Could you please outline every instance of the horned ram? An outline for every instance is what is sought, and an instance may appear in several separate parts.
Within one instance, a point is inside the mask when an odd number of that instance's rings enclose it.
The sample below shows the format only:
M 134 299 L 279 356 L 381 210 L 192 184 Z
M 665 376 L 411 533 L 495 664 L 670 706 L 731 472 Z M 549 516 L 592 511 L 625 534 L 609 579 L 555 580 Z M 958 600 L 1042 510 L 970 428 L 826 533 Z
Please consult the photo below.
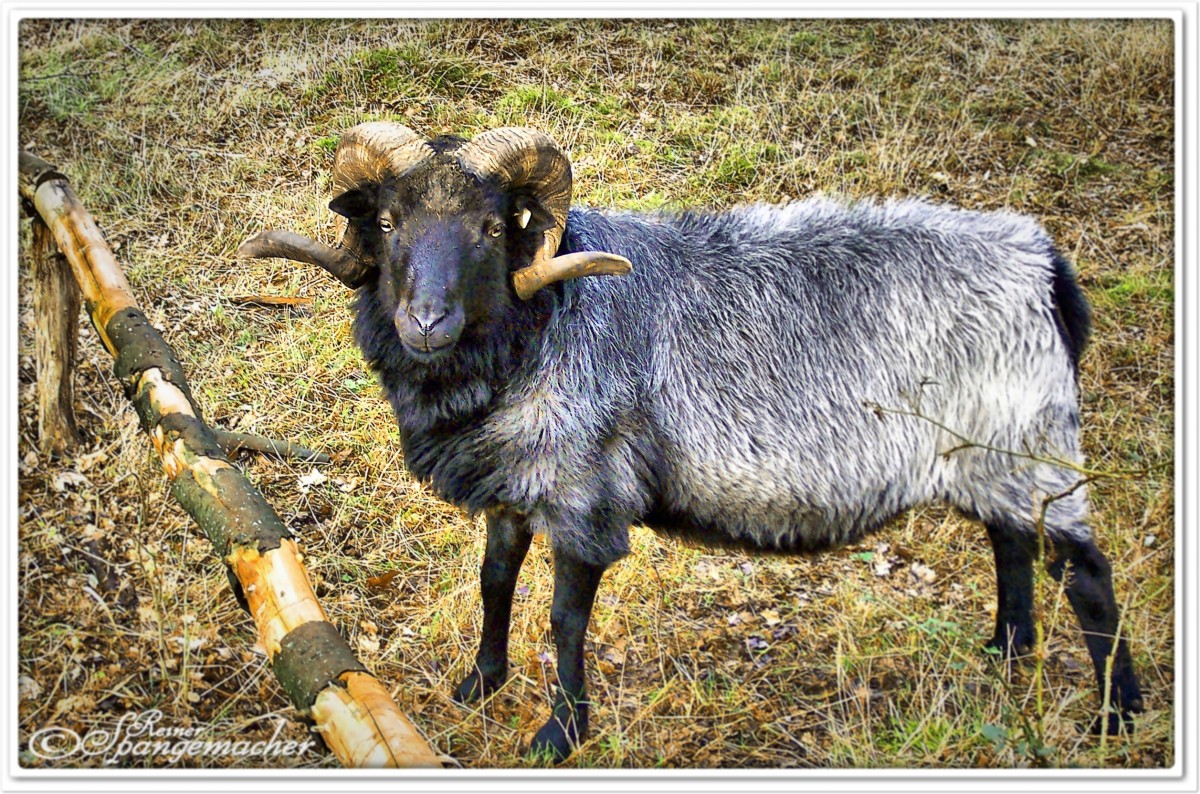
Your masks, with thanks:
M 487 544 L 481 571 L 483 626 L 476 663 L 455 694 L 464 702 L 493 692 L 506 680 L 508 630 L 515 582 L 534 533 L 547 535 L 555 563 L 551 629 L 557 652 L 558 689 L 551 717 L 532 742 L 531 751 L 564 759 L 588 732 L 583 640 L 604 570 L 628 552 L 632 523 L 709 546 L 777 552 L 811 552 L 856 541 L 909 507 L 942 502 L 983 523 L 994 553 L 999 603 L 990 646 L 1008 657 L 1025 654 L 1034 642 L 1033 585 L 1040 524 L 1050 561 L 1082 628 L 1102 694 L 1111 655 L 1110 702 L 1095 727 L 1117 733 L 1143 705 L 1119 621 L 1109 567 L 1087 523 L 1088 498 L 1072 465 L 1082 462 L 1077 364 L 1089 334 L 1089 309 L 1069 265 L 1036 222 L 1015 214 L 970 212 L 920 201 L 845 204 L 817 198 L 781 206 L 745 206 L 723 213 L 639 214 L 572 208 L 569 157 L 546 135 L 520 127 L 428 140 L 401 125 L 377 121 L 344 133 L 335 156 L 332 208 L 343 227 L 337 248 L 280 230 L 260 233 L 242 245 L 244 256 L 282 256 L 321 265 L 356 291 L 354 336 L 395 411 L 408 470 L 446 500 L 487 519 Z

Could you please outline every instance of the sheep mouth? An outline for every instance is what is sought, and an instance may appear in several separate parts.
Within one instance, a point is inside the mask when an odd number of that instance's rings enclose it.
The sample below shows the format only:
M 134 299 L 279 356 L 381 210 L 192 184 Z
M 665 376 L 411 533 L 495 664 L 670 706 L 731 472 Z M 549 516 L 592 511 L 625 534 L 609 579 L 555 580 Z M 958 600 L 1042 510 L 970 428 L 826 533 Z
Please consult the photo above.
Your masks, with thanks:
M 446 358 L 455 346 L 454 342 L 437 347 L 429 346 L 426 339 L 426 344 L 422 346 L 415 346 L 402 338 L 401 342 L 404 350 L 410 359 L 421 363 L 430 364 Z

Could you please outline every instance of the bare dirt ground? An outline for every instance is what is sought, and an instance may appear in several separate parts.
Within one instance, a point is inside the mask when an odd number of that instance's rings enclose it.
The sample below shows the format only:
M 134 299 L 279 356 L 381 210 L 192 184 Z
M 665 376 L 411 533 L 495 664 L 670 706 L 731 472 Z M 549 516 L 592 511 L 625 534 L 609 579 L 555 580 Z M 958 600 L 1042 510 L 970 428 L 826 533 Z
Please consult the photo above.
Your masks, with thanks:
M 825 191 L 852 197 L 922 195 L 974 208 L 1019 210 L 1039 218 L 1075 261 L 1095 314 L 1094 342 L 1082 361 L 1084 436 L 1091 466 L 1111 472 L 1148 471 L 1093 484 L 1094 526 L 1112 566 L 1148 708 L 1134 735 L 1101 741 L 1079 731 L 1098 708 L 1088 658 L 1072 614 L 1052 580 L 1040 589 L 1046 627 L 1044 692 L 1028 664 L 1008 672 L 981 653 L 996 610 L 991 553 L 981 528 L 940 508 L 907 513 L 863 544 L 814 558 L 751 557 L 677 545 L 635 528 L 632 554 L 606 576 L 589 637 L 594 736 L 568 763 L 580 767 L 1013 767 L 1164 767 L 1174 763 L 1174 224 L 1173 29 L 1161 21 L 462 22 L 155 21 L 26 21 L 21 34 L 21 145 L 61 166 L 117 251 L 143 307 L 179 353 L 210 422 L 296 441 L 334 455 L 317 484 L 309 466 L 249 456 L 239 462 L 297 534 L 329 615 L 435 746 L 473 767 L 525 765 L 521 749 L 548 715 L 553 677 L 547 549 L 537 544 L 522 575 L 512 632 L 513 680 L 482 710 L 455 706 L 448 694 L 472 662 L 480 615 L 476 573 L 485 540 L 482 524 L 447 506 L 406 475 L 391 415 L 349 336 L 348 294 L 324 274 L 280 261 L 236 262 L 236 244 L 265 226 L 330 238 L 328 174 L 338 131 L 363 120 L 394 117 L 428 135 L 518 124 L 544 129 L 572 152 L 578 203 L 638 209 L 779 201 Z M 285 738 L 304 738 L 255 643 L 253 624 L 236 606 L 221 566 L 178 505 L 90 327 L 82 340 L 77 407 L 86 442 L 62 460 L 37 454 L 30 294 L 23 284 L 20 309 L 20 730 L 26 765 L 100 765 L 100 759 L 47 761 L 28 751 L 28 738 L 43 727 L 109 728 L 125 713 L 159 708 L 165 724 L 200 727 L 211 737 L 267 738 L 286 717 Z M 260 293 L 312 298 L 298 309 L 241 308 L 232 298 Z M 278 764 L 330 766 L 331 756 L 313 751 Z M 160 766 L 170 760 L 129 755 L 118 766 Z M 231 759 L 181 758 L 177 766 L 230 765 Z

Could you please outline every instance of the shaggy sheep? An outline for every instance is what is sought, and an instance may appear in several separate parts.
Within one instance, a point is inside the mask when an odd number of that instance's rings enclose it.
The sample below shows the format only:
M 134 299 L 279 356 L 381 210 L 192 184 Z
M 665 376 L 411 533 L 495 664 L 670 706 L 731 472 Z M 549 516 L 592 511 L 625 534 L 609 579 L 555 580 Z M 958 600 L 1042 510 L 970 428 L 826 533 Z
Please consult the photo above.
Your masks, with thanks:
M 1087 524 L 1087 495 L 1071 465 L 1082 461 L 1076 364 L 1089 334 L 1088 307 L 1068 265 L 1036 222 L 1013 214 L 969 212 L 918 201 L 846 205 L 820 199 L 711 214 L 645 215 L 569 209 L 570 161 L 551 139 L 527 129 L 495 129 L 469 141 L 451 136 L 428 141 L 399 125 L 376 122 L 347 131 L 336 155 L 332 209 L 346 219 L 341 244 L 334 249 L 286 232 L 265 232 L 244 244 L 243 255 L 284 256 L 321 265 L 356 289 L 354 334 L 396 412 L 408 470 L 449 502 L 487 515 L 488 539 L 481 575 L 484 620 L 476 667 L 456 691 L 463 700 L 493 692 L 506 678 L 508 626 L 515 580 L 534 532 L 547 534 L 556 576 L 551 621 L 560 683 L 552 716 L 530 748 L 564 758 L 588 730 L 582 648 L 593 600 L 604 570 L 628 551 L 628 527 L 635 523 L 711 546 L 804 553 L 855 541 L 909 507 L 936 501 L 951 505 L 984 524 L 995 554 L 999 605 L 992 647 L 1012 657 L 1033 643 L 1033 573 L 1041 515 L 1052 563 L 1082 626 L 1101 690 L 1119 624 L 1109 567 Z M 1110 711 L 1097 727 L 1115 733 L 1142 707 L 1126 641 L 1118 640 L 1112 664 Z

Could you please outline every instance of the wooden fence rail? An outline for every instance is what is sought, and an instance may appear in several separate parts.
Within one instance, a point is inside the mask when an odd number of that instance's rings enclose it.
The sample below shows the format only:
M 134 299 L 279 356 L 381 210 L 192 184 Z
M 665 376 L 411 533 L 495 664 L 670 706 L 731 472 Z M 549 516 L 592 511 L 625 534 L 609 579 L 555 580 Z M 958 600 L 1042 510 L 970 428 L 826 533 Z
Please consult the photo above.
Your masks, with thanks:
M 204 422 L 176 355 L 137 306 L 128 283 L 104 237 L 71 188 L 66 177 L 42 159 L 22 151 L 19 160 L 19 193 L 34 214 L 33 266 L 40 403 L 39 425 L 44 449 L 63 451 L 76 441 L 71 386 L 80 297 L 105 347 L 115 359 L 114 373 L 132 402 L 172 484 L 172 493 L 208 537 L 220 559 L 227 565 L 235 590 L 252 615 L 276 677 L 293 705 L 308 718 L 343 765 L 351 767 L 439 767 L 445 759 L 434 752 L 398 708 L 384 686 L 361 664 L 318 604 L 296 544 L 283 522 L 248 479 L 227 460 L 219 434 Z

